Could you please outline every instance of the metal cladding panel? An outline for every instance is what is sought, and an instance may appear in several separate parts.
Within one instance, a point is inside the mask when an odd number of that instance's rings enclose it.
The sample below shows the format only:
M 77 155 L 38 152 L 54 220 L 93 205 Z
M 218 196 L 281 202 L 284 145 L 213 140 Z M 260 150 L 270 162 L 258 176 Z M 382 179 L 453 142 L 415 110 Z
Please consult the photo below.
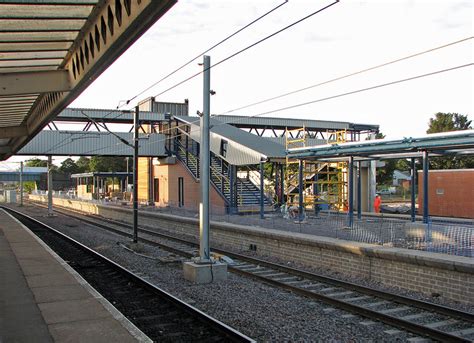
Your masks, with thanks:
M 0 172 L 0 180 L 1 182 L 14 181 L 20 181 L 20 173 L 18 172 Z M 41 174 L 35 173 L 23 173 L 22 178 L 23 181 L 40 181 L 41 179 Z
M 264 137 L 260 137 L 211 118 L 210 124 L 211 126 L 211 151 L 220 155 L 220 146 L 222 139 L 226 140 L 228 144 L 227 152 L 225 160 L 234 165 L 243 165 L 256 164 L 260 162 L 261 158 L 281 158 L 285 157 L 285 147 Z M 176 117 L 174 118 L 191 125 L 191 137 L 200 143 L 200 127 L 199 118 L 195 117 Z
M 310 158 L 354 156 L 366 156 L 377 155 L 380 157 L 385 154 L 387 155 L 395 153 L 400 153 L 400 158 L 405 154 L 426 150 L 430 152 L 441 153 L 447 152 L 454 153 L 454 149 L 462 152 L 467 152 L 474 147 L 474 130 L 459 131 L 431 134 L 422 137 L 414 138 L 411 137 L 407 138 L 390 140 L 386 139 L 364 141 L 360 142 L 353 142 L 315 147 L 291 149 L 287 154 L 294 158 Z
M 307 129 L 322 130 L 345 130 L 343 129 L 360 131 L 369 130 L 378 130 L 379 126 L 378 125 L 364 124 L 357 124 L 348 122 L 332 121 L 286 118 L 264 117 L 250 117 L 230 115 L 217 115 L 212 118 L 228 124 L 239 127 L 259 127 L 288 128 L 299 128 L 306 127 Z
M 188 116 L 188 103 L 175 103 L 157 102 L 153 102 L 152 108 L 153 112 L 162 113 L 166 115 L 168 114 L 174 116 Z
M 306 146 L 317 146 L 327 144 L 327 140 L 321 139 L 308 138 L 306 142 Z M 286 137 L 261 137 L 267 139 L 268 139 L 283 146 L 285 149 L 286 141 L 285 143 Z
M 118 138 L 107 132 L 75 131 L 42 131 L 17 153 L 19 155 L 51 155 L 82 156 L 92 156 L 96 155 L 109 156 L 133 156 L 133 148 L 121 142 Z M 153 157 L 166 156 L 165 149 L 165 136 L 161 134 L 151 134 L 147 135 L 140 135 L 139 152 L 139 156 L 151 156 Z M 121 132 L 116 134 L 128 142 L 133 143 L 133 133 L 127 133 Z
M 132 111 L 111 110 L 105 109 L 97 109 L 75 108 L 66 108 L 54 119 L 57 121 L 65 120 L 66 121 L 90 121 L 87 116 L 96 121 L 133 123 L 134 112 Z M 165 115 L 162 113 L 157 113 L 145 111 L 140 111 L 140 120 L 149 121 L 161 121 L 165 120 Z

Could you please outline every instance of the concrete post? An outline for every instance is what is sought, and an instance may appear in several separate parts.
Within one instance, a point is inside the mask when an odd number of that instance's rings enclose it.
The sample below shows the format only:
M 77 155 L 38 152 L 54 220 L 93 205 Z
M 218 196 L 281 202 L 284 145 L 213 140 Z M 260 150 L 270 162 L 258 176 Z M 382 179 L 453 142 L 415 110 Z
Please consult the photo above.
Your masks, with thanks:
M 201 195 L 200 218 L 200 259 L 205 262 L 210 260 L 209 235 L 209 195 L 210 173 L 210 135 L 209 131 L 210 113 L 210 56 L 204 56 L 204 61 L 203 65 L 204 71 L 203 96 L 203 114 L 200 119 L 201 133 L 200 158 L 201 165 L 200 171 Z
M 48 216 L 53 216 L 53 189 L 52 168 L 52 156 L 50 155 L 48 156 L 47 169 L 47 176 L 48 196 Z
M 133 136 L 134 144 L 133 167 L 133 243 L 138 243 L 138 155 L 139 145 L 138 147 L 139 141 L 139 108 L 140 107 L 136 106 L 134 114 L 134 138 Z
M 20 206 L 23 206 L 23 161 L 21 161 L 20 164 L 20 181 L 19 179 L 20 185 Z

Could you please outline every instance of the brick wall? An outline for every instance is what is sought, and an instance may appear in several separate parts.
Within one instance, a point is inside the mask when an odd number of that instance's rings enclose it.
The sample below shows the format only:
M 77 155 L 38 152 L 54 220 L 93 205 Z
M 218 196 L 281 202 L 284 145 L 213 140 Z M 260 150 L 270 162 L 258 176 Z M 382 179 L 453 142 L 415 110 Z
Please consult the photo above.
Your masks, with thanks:
M 463 257 L 420 251 L 386 247 L 297 233 L 288 233 L 275 230 L 224 223 L 211 222 L 211 245 L 216 244 L 233 247 L 233 249 L 248 250 L 250 244 L 256 244 L 258 254 L 277 257 L 286 261 L 292 261 L 310 266 L 336 271 L 347 276 L 353 276 L 427 294 L 438 293 L 445 298 L 467 304 L 474 304 L 474 259 Z M 198 238 L 198 219 L 140 211 L 139 224 L 187 235 Z M 85 212 L 128 222 L 132 221 L 132 210 L 117 207 L 100 205 L 84 202 L 54 198 L 54 206 L 62 206 Z M 32 200 L 47 201 L 46 197 L 31 196 Z
M 184 208 L 197 211 L 199 207 L 201 195 L 200 182 L 194 178 L 190 172 L 183 166 L 181 162 L 178 161 L 174 164 L 158 165 L 154 166 L 153 177 L 159 179 L 159 202 L 155 203 L 156 206 L 178 206 L 178 178 L 182 177 L 184 184 Z M 210 201 L 212 213 L 225 213 L 225 202 L 218 192 L 210 185 Z
M 474 169 L 465 169 L 463 170 L 430 170 L 428 178 L 429 212 L 430 216 L 440 216 L 470 218 L 474 218 Z M 418 203 L 420 214 L 422 214 L 423 202 L 423 173 L 418 171 Z

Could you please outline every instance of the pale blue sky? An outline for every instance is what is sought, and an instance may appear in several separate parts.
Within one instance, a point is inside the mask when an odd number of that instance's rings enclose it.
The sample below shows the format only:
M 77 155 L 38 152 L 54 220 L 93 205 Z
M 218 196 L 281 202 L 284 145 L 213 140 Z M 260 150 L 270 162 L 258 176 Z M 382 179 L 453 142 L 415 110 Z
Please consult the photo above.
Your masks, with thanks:
M 323 12 L 221 65 L 211 70 L 211 86 L 217 93 L 211 100 L 211 114 L 222 113 L 247 104 L 350 73 L 398 58 L 462 39 L 473 36 L 473 2 L 452 0 L 428 1 L 405 0 L 393 1 L 342 1 Z M 231 1 L 181 0 L 86 90 L 71 106 L 112 109 L 122 100 L 130 98 L 189 59 L 283 1 L 260 0 L 256 1 L 237 0 Z M 275 116 L 380 124 L 382 132 L 390 138 L 422 135 L 426 131 L 428 120 L 437 112 L 455 112 L 466 114 L 473 120 L 474 67 L 466 68 L 401 84 L 271 114 Z M 268 103 L 231 114 L 252 115 L 282 107 L 473 62 L 474 39 L 438 51 Z M 331 2 L 327 1 L 291 0 L 277 11 L 209 53 L 213 63 Z M 158 101 L 182 101 L 186 98 L 190 99 L 191 114 L 202 109 L 202 76 L 197 78 L 161 96 Z M 159 93 L 170 86 L 199 71 L 199 60 L 138 98 L 142 99 Z

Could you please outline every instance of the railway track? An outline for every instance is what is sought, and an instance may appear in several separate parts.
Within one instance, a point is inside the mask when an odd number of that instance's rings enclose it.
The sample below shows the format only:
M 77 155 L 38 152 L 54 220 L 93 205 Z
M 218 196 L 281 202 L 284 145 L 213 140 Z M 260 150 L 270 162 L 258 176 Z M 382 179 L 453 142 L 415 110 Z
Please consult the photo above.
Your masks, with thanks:
M 370 319 L 382 322 L 417 335 L 444 342 L 473 342 L 474 336 L 474 316 L 469 313 L 391 293 L 384 292 L 374 289 L 285 266 L 227 251 L 216 249 L 212 251 L 233 258 L 233 263 L 228 266 L 229 271 L 253 278 L 307 297 L 321 301 L 330 305 Z M 144 243 L 153 245 L 188 258 L 197 255 L 197 243 L 168 235 L 148 229 L 139 228 L 141 235 L 140 240 Z M 74 215 L 67 211 L 62 210 L 58 212 L 124 236 L 131 237 L 131 226 L 123 223 L 105 219 L 106 224 L 82 215 Z
M 212 342 L 255 342 L 249 338 L 164 291 L 89 248 L 31 217 L 6 207 L 2 207 L 26 226 L 42 240 L 74 269 L 90 284 L 153 341 L 166 342 L 187 342 L 191 341 Z

